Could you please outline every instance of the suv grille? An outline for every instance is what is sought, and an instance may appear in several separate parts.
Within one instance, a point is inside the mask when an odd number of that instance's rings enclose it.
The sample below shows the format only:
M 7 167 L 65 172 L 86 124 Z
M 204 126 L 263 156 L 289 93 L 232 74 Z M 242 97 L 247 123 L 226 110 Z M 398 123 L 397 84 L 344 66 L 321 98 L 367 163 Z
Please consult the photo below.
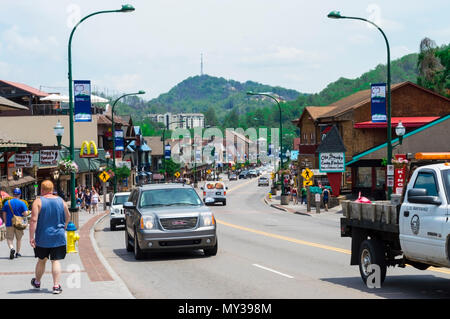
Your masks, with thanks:
M 164 218 L 160 219 L 161 225 L 164 229 L 169 230 L 191 229 L 196 227 L 198 218 L 196 217 L 184 217 L 182 218 Z

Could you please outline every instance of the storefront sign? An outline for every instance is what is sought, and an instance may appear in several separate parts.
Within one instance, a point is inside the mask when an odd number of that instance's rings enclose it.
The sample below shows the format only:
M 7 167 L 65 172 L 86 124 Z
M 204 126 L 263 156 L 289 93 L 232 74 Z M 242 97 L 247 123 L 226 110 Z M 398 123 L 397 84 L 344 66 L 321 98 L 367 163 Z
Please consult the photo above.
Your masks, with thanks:
M 387 122 L 386 109 L 386 83 L 380 83 L 376 84 L 371 84 L 371 106 L 372 122 Z
M 80 81 L 74 80 L 74 116 L 75 122 L 92 122 L 91 101 L 91 81 Z
M 124 134 L 123 130 L 116 130 L 115 133 L 115 150 L 118 151 L 124 151 Z
M 334 152 L 332 153 L 320 153 L 319 156 L 320 168 L 320 172 L 344 172 L 345 170 L 345 153 L 343 152 Z
M 401 195 L 406 181 L 406 164 L 404 167 L 400 168 L 395 168 L 394 183 L 394 190 L 395 194 Z M 406 160 L 406 155 L 404 154 L 397 154 L 395 155 L 396 159 L 401 159 L 399 158 Z
M 33 167 L 33 156 L 32 154 L 22 153 L 17 153 L 19 154 L 15 154 L 15 167 L 18 168 L 29 168 Z
M 43 165 L 56 165 L 58 164 L 58 160 L 59 152 L 58 150 L 41 150 L 40 153 L 40 164 Z

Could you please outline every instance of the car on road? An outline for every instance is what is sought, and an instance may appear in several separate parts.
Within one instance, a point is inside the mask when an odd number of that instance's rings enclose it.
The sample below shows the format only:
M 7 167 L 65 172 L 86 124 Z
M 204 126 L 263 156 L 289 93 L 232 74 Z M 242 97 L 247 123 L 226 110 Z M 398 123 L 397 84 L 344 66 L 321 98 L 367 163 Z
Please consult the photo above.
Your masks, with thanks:
M 230 174 L 229 178 L 230 182 L 232 180 L 237 180 L 238 178 L 236 174 L 232 173 L 233 174 Z
M 269 186 L 269 179 L 266 177 L 260 177 L 258 180 L 258 186 Z
M 258 175 L 256 170 L 252 169 L 253 170 L 249 170 L 248 173 L 248 177 L 253 178 L 253 177 L 257 177 Z
M 219 202 L 224 206 L 226 205 L 226 190 L 228 189 L 223 182 L 217 181 L 219 182 L 206 182 L 204 186 L 200 188 L 203 192 L 203 201 L 206 205 L 211 204 L 213 204 Z M 208 202 L 207 199 L 211 199 Z
M 248 171 L 244 171 L 246 170 L 242 171 L 239 173 L 239 179 L 246 179 L 250 176 L 248 176 Z
M 124 202 L 125 218 L 125 243 L 127 252 L 133 252 L 137 260 L 144 258 L 146 252 L 174 250 L 192 250 L 203 249 L 205 256 L 212 256 L 217 254 L 218 244 L 215 218 L 210 209 L 206 207 L 195 190 L 189 185 L 173 184 L 151 184 L 137 187 L 132 190 L 128 202 Z
M 125 217 L 123 208 L 123 204 L 127 201 L 130 194 L 130 192 L 121 192 L 115 194 L 110 204 L 109 216 L 110 218 L 110 229 L 111 231 L 115 231 L 117 225 L 124 225 L 125 223 Z

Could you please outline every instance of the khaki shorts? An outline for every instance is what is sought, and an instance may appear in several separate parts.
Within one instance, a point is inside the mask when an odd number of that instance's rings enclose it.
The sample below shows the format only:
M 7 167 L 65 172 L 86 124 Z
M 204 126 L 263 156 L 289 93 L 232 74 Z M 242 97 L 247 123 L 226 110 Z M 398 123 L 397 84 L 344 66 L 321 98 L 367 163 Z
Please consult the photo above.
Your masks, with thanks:
M 14 227 L 6 227 L 6 239 L 9 240 L 14 240 L 14 236 L 19 242 L 21 240 L 24 234 L 24 232 L 23 230 L 19 230 Z

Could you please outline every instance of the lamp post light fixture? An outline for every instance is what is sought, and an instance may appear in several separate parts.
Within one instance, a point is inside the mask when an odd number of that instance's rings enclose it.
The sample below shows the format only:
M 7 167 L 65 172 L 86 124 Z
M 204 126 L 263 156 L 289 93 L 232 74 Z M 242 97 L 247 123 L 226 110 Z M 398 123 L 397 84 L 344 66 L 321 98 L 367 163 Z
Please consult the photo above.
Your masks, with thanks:
M 60 120 L 58 120 L 56 126 L 54 128 L 54 133 L 57 139 L 58 147 L 62 146 L 61 145 L 62 135 L 63 137 L 64 132 L 64 128 L 61 123 Z
M 387 49 L 387 165 L 392 165 L 392 152 L 393 148 L 392 143 L 392 137 L 391 114 L 391 81 L 390 52 L 390 48 L 388 40 L 385 34 L 381 28 L 373 22 L 364 18 L 343 16 L 341 14 L 339 11 L 333 11 L 328 14 L 328 18 L 335 19 L 348 19 L 359 20 L 364 21 L 371 24 L 378 29 L 381 33 L 385 41 Z M 388 186 L 388 200 L 392 199 L 391 198 L 392 190 L 392 186 Z
M 283 162 L 282 155 L 283 151 L 282 132 L 282 114 L 281 107 L 278 100 L 270 94 L 268 93 L 260 93 L 249 91 L 248 90 L 247 95 L 257 96 L 255 95 L 266 96 L 272 99 L 276 102 L 279 109 L 279 113 L 280 119 L 279 118 L 280 132 L 279 136 L 280 142 L 280 151 L 279 155 L 280 159 L 280 171 L 281 171 L 283 166 Z M 282 191 L 281 195 L 285 195 L 285 191 L 283 182 L 281 179 L 282 185 Z
M 71 49 L 73 36 L 77 28 L 82 22 L 91 17 L 99 14 L 108 13 L 131 12 L 135 10 L 133 6 L 128 4 L 124 4 L 122 8 L 118 10 L 98 11 L 88 15 L 83 18 L 76 24 L 72 30 L 69 38 L 68 47 L 68 71 L 69 93 L 69 111 L 70 133 L 70 159 L 73 161 L 75 158 L 74 133 L 74 111 L 73 98 L 72 63 L 72 54 Z M 78 210 L 76 206 L 75 191 L 75 173 L 73 172 L 70 174 L 71 178 L 71 196 L 70 194 L 71 201 L 70 212 L 77 212 Z
M 111 127 L 113 138 L 113 147 L 112 151 L 113 165 L 113 169 L 114 175 L 113 179 L 114 195 L 117 191 L 117 179 L 115 169 L 116 171 L 116 158 L 115 131 L 114 112 L 117 102 L 121 99 L 128 96 L 141 95 L 146 93 L 146 92 L 142 90 L 138 91 L 140 92 L 134 93 L 125 94 L 116 99 L 113 104 L 111 111 Z

